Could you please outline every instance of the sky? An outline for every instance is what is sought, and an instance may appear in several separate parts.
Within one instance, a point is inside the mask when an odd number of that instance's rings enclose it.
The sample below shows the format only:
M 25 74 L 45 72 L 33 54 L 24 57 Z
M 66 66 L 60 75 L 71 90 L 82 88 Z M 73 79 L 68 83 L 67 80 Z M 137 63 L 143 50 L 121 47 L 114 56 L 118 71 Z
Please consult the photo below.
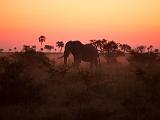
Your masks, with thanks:
M 69 40 L 79 40 L 85 43 L 92 39 L 101 39 L 105 38 L 109 40 L 114 40 L 123 43 L 127 43 L 133 46 L 143 45 L 148 45 L 152 44 L 156 47 L 160 48 L 160 0 L 1 0 L 0 9 L 0 48 L 8 49 L 16 47 L 19 48 L 24 44 L 29 45 L 34 45 L 41 46 L 38 42 L 38 36 L 42 35 L 46 36 L 46 44 L 50 44 L 55 46 L 55 41 L 62 41 L 66 42 Z

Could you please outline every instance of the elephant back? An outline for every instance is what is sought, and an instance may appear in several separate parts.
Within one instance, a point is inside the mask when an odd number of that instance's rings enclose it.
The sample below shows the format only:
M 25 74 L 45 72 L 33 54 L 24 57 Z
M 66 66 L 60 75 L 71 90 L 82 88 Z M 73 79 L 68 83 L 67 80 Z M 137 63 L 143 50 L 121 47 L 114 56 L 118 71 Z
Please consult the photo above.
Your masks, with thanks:
M 98 55 L 98 51 L 94 46 L 90 44 L 87 44 L 83 46 L 82 53 L 82 59 L 86 61 L 90 61 L 94 59 L 97 59 Z

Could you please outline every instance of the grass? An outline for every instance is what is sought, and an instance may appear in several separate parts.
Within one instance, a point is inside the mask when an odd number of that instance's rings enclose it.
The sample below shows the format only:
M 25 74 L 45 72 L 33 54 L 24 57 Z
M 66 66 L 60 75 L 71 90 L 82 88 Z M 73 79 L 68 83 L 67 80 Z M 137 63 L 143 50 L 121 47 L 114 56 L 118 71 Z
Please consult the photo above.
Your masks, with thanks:
M 30 104 L 20 103 L 5 105 L 0 105 L 0 119 L 3 120 L 33 120 L 72 120 L 135 120 L 154 120 L 160 118 L 159 113 L 159 102 L 160 98 L 159 94 L 159 82 L 149 82 L 152 81 L 158 81 L 159 77 L 159 69 L 158 62 L 154 63 L 156 65 L 149 66 L 148 69 L 143 68 L 145 67 L 141 62 L 142 66 L 138 63 L 139 68 L 135 64 L 131 64 L 125 63 L 123 58 L 123 62 L 119 61 L 117 63 L 109 64 L 105 62 L 102 63 L 101 68 L 91 70 L 84 66 L 79 71 L 72 69 L 67 71 L 63 70 L 62 64 L 55 64 L 59 61 L 55 61 L 56 63 L 45 64 L 41 61 L 34 62 L 34 65 L 30 64 L 27 64 L 27 69 L 28 73 L 31 77 L 34 84 L 33 88 L 37 88 L 39 84 L 44 86 L 39 92 L 44 101 L 40 102 L 31 102 Z M 140 70 L 143 73 L 137 74 Z M 141 69 L 138 71 L 140 67 Z M 157 86 L 155 90 L 155 86 Z

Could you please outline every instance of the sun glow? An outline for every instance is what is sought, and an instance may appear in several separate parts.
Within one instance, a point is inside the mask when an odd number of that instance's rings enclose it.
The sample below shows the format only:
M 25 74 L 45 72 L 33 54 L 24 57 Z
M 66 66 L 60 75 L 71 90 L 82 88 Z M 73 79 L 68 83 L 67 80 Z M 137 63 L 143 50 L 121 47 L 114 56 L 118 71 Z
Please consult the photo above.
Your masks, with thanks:
M 160 44 L 160 7 L 159 9 L 160 1 L 158 0 L 140 0 L 102 0 L 2 0 L 0 6 L 0 13 L 1 17 L 0 26 L 0 47 L 6 48 L 16 46 L 20 46 L 24 44 L 38 44 L 37 39 L 39 35 L 46 35 L 48 43 L 53 44 L 58 40 L 66 41 L 72 39 L 78 39 L 86 42 L 91 39 L 96 39 L 100 38 L 113 39 L 117 41 L 124 42 L 134 45 L 141 44 L 153 44 L 155 45 Z

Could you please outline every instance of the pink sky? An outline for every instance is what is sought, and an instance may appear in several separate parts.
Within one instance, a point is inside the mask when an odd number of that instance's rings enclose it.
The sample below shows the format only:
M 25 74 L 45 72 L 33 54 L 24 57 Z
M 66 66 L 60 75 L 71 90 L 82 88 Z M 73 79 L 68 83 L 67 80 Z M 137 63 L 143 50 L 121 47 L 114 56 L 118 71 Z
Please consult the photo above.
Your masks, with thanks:
M 41 35 L 45 35 L 47 39 L 45 44 L 52 44 L 54 47 L 56 41 L 61 41 L 61 40 L 65 42 L 69 40 L 80 40 L 85 43 L 92 39 L 101 39 L 105 38 L 109 40 L 114 40 L 123 43 L 127 43 L 133 46 L 142 45 L 142 44 L 147 45 L 153 44 L 156 48 L 160 48 L 160 1 L 158 0 L 133 0 L 70 0 L 59 0 L 57 1 L 51 0 L 2 0 L 0 7 L 0 13 L 1 17 L 0 26 L 0 48 L 8 49 L 16 47 L 21 48 L 21 46 L 25 44 L 30 45 L 34 45 L 41 46 L 38 42 L 38 37 Z

